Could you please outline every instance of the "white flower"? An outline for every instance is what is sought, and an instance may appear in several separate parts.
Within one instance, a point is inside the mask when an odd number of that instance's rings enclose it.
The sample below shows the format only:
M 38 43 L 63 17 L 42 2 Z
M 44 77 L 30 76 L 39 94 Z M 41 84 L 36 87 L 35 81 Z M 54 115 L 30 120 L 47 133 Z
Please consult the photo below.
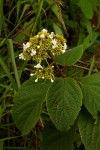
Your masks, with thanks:
M 38 82 L 38 78 L 34 80 L 36 81 L 34 82 Z
M 42 34 L 41 33 L 40 38 L 45 38 L 44 34 Z
M 53 39 L 54 33 L 55 32 L 51 32 L 51 33 L 48 37 L 51 39 Z
M 41 68 L 42 69 L 43 68 L 40 64 L 39 62 L 38 64 L 33 67 L 38 69 Z
M 65 51 L 67 48 L 67 46 L 65 42 L 63 48 Z
M 47 29 L 43 29 L 42 32 L 47 32 Z
M 51 80 L 52 84 L 54 81 L 52 78 Z
M 31 55 L 32 56 L 36 55 L 36 50 L 32 49 L 31 52 L 30 56 Z
M 39 36 L 40 35 L 36 35 L 37 39 Z
M 25 58 L 23 54 L 24 53 L 20 53 L 19 55 L 19 59 L 21 59 L 25 60 Z
M 30 76 L 34 76 L 36 74 L 31 73 Z
M 23 49 L 24 51 L 28 48 L 30 47 L 30 43 L 28 41 L 25 45 L 23 42 Z
M 40 45 L 38 45 L 37 47 L 39 50 L 40 46 Z
M 61 47 L 63 47 L 62 52 L 62 53 L 66 53 L 65 52 L 67 48 L 66 42 L 65 44 L 64 42 L 64 46 Z
M 53 45 L 52 48 L 54 49 L 59 46 L 56 45 Z
M 56 38 L 55 40 L 54 38 L 51 42 L 53 43 L 52 47 L 54 50 L 57 46 L 58 48 L 57 42 Z
M 55 39 L 53 39 L 52 42 L 55 46 L 57 44 L 57 40 Z
M 65 53 L 66 50 L 64 49 L 63 48 L 62 53 Z

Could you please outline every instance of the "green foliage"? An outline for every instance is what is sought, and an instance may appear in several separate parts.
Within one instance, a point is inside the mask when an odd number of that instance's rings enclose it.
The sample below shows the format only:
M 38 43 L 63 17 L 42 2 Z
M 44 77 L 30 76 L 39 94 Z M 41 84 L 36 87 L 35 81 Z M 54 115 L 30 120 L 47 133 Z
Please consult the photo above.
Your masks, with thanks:
M 60 150 L 64 149 L 73 150 L 73 143 L 76 139 L 76 134 L 75 129 L 76 131 L 76 125 L 72 126 L 72 128 L 67 132 L 61 132 L 54 127 L 50 122 L 43 130 L 42 132 L 43 134 L 42 149 L 43 150 L 53 150 L 57 149 L 55 150 Z M 48 144 L 48 143 L 50 143 L 49 147 Z
M 96 124 L 95 122 L 91 115 L 85 110 L 83 110 L 80 115 L 79 122 L 79 130 L 82 138 L 82 142 L 84 143 L 86 150 L 99 150 L 100 148 L 100 142 L 99 144 L 100 138 L 100 116 L 98 116 L 98 121 Z
M 57 63 L 61 64 L 59 65 L 67 66 L 65 65 L 70 66 L 74 64 L 82 57 L 83 51 L 83 46 L 82 45 L 78 45 L 78 46 L 68 50 L 69 51 L 65 51 L 67 52 L 61 55 L 56 57 Z
M 64 78 L 58 78 L 51 86 L 48 91 L 47 96 L 47 109 L 51 119 L 57 128 L 62 131 L 69 131 L 71 124 L 72 126 L 79 113 L 81 105 L 82 105 L 82 95 L 79 87 L 76 81 L 70 78 L 62 79 Z
M 39 1 L 33 0 L 17 0 L 0 0 L 0 150 L 13 150 L 17 149 L 22 150 L 67 150 L 100 150 L 100 136 L 99 132 L 100 120 L 100 0 L 37 0 Z M 61 44 L 61 36 L 59 42 L 59 47 L 56 40 L 51 38 L 52 45 L 49 45 L 49 50 L 48 48 L 49 38 L 44 44 L 42 48 L 47 50 L 46 59 L 42 59 L 42 56 L 46 54 L 41 52 L 41 45 L 45 40 L 41 39 L 38 48 L 35 40 L 33 46 L 33 58 L 28 61 L 19 60 L 19 56 L 23 51 L 23 44 L 27 46 L 28 41 L 38 33 L 43 29 L 47 29 L 49 33 L 56 32 L 54 33 L 64 37 L 66 43 Z M 34 54 L 37 47 L 36 54 L 40 51 L 42 61 L 36 62 L 34 58 Z M 56 50 L 53 46 L 54 46 L 63 52 L 63 54 L 58 55 Z M 29 48 L 27 52 L 24 50 L 24 54 L 28 53 L 30 55 L 32 49 Z M 43 67 L 41 72 L 41 68 L 34 68 L 40 65 Z M 35 69 L 38 76 L 34 75 Z M 54 51 L 50 51 L 51 46 Z M 35 76 L 30 78 L 32 74 Z M 48 79 L 44 79 L 47 75 Z M 60 38 L 56 36 L 57 40 Z M 45 70 L 45 77 L 43 75 Z M 51 76 L 54 78 L 49 78 Z
M 92 5 L 90 1 L 88 0 L 83 0 L 85 1 L 81 0 L 78 2 L 78 4 L 82 11 L 84 15 L 87 19 L 92 19 L 93 15 Z
M 45 101 L 46 93 L 48 89 L 48 87 L 50 84 L 50 82 L 42 81 L 38 83 L 36 83 L 34 82 L 34 78 L 31 78 L 31 79 L 25 82 L 22 86 L 19 91 L 16 95 L 15 99 L 14 100 L 14 105 L 12 115 L 13 113 L 13 118 L 15 121 L 18 127 L 21 131 L 23 134 L 27 134 L 36 124 L 40 116 L 43 102 Z
M 1 34 L 3 22 L 3 0 L 0 0 L 0 36 Z
M 100 73 L 99 75 L 97 74 L 98 75 L 93 75 L 85 77 L 81 79 L 81 84 L 83 95 L 83 102 L 88 111 L 92 114 L 95 119 L 97 119 L 98 110 L 99 112 L 100 110 L 100 91 L 99 93 L 100 89 Z

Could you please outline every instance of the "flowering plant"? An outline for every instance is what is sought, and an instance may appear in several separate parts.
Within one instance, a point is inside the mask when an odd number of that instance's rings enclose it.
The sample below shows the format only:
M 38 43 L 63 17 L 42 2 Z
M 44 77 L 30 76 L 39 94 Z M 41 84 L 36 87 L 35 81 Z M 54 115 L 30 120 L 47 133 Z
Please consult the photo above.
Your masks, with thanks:
M 48 113 L 50 114 L 51 119 L 54 123 L 57 128 L 62 131 L 65 130 L 69 130 L 71 124 L 72 126 L 79 112 L 82 101 L 81 103 L 82 95 L 79 86 L 75 80 L 71 78 L 66 78 L 66 74 L 63 71 L 59 65 L 59 64 L 62 66 L 71 65 L 78 61 L 81 57 L 83 53 L 83 50 L 82 45 L 80 45 L 72 49 L 67 50 L 67 48 L 66 39 L 60 35 L 56 34 L 54 34 L 54 32 L 49 33 L 47 30 L 48 29 L 44 29 L 36 35 L 30 38 L 28 42 L 25 45 L 23 42 L 23 49 L 22 53 L 19 54 L 19 59 L 30 61 L 30 60 L 34 62 L 34 66 L 33 70 L 30 74 L 31 78 L 22 85 L 15 97 L 13 111 L 13 117 L 18 127 L 22 132 L 23 134 L 27 134 L 33 126 L 35 126 L 40 117 L 42 106 L 45 100 L 46 100 Z M 66 112 L 64 116 L 68 118 L 67 119 L 64 124 L 60 123 L 63 121 L 63 117 L 59 120 L 60 113 L 62 113 L 63 109 L 62 111 L 63 100 L 65 101 L 70 99 L 70 105 L 74 105 L 73 104 L 72 96 L 69 94 L 70 90 L 71 89 L 66 89 L 71 86 L 72 88 L 73 93 L 74 91 L 74 96 L 77 102 L 75 105 L 77 105 L 77 110 L 76 107 L 74 109 L 75 113 L 71 112 L 69 116 Z M 59 78 L 56 74 L 55 71 L 56 69 L 59 73 Z M 29 111 L 30 115 L 28 116 L 27 110 Z M 23 119 L 26 115 L 28 119 Z M 71 109 L 67 104 L 68 109 L 69 110 Z M 34 114 L 34 120 L 33 118 L 32 120 L 33 116 Z M 72 117 L 72 119 L 69 118 Z M 54 113 L 57 112 L 56 114 Z
M 54 73 L 54 66 L 52 62 L 50 65 L 48 59 L 53 59 L 50 57 L 57 55 L 65 53 L 67 48 L 66 41 L 66 39 L 61 36 L 57 34 L 54 34 L 54 32 L 49 33 L 47 30 L 48 29 L 43 29 L 43 30 L 33 37 L 30 38 L 29 43 L 28 41 L 25 45 L 23 42 L 23 52 L 19 55 L 19 59 L 28 60 L 32 60 L 36 62 L 34 63 L 38 63 L 33 67 L 35 68 L 35 72 L 30 74 L 31 76 L 35 75 L 37 78 L 36 77 L 35 82 L 37 82 L 39 78 L 46 79 L 50 79 L 52 83 L 53 82 L 55 78 Z M 42 62 L 45 61 L 47 65 L 46 67 L 42 65 Z

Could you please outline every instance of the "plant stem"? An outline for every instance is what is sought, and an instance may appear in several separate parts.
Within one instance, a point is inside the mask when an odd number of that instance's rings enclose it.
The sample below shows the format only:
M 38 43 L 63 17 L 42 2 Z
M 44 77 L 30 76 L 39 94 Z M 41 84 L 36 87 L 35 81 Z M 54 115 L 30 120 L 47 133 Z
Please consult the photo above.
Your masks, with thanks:
M 56 61 L 52 53 L 50 52 L 48 52 L 49 56 L 50 56 L 54 63 L 54 64 L 63 78 L 66 78 L 66 74 L 63 73 Z

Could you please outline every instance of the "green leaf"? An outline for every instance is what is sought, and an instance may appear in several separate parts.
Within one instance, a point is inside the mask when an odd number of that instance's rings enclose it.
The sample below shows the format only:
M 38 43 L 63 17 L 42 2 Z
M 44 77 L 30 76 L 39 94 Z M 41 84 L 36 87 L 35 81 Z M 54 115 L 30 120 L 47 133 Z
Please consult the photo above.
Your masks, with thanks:
M 0 105 L 0 124 L 1 122 L 3 111 L 2 105 Z
M 81 45 L 78 46 L 73 48 L 66 51 L 67 52 L 61 55 L 58 55 L 56 58 L 58 64 L 65 66 L 65 65 L 70 66 L 74 64 L 82 57 L 83 51 L 83 46 Z
M 83 144 L 84 144 L 86 150 L 100 150 L 100 115 L 99 117 L 97 125 L 96 123 L 95 125 L 94 120 L 90 114 L 85 110 L 80 114 L 79 121 L 79 129 Z
M 81 78 L 81 83 L 83 95 L 83 102 L 88 111 L 92 114 L 95 119 L 97 119 L 98 110 L 99 112 L 100 110 L 100 76 L 99 74 L 95 75 L 97 74 L 93 75 L 92 75 Z
M 3 0 L 0 0 L 0 36 L 1 34 L 3 22 Z
M 76 137 L 76 128 L 75 124 L 68 132 L 62 132 L 56 129 L 53 125 L 54 124 L 48 123 L 44 129 L 43 129 L 42 133 L 43 137 L 42 146 L 42 150 L 68 150 L 66 149 L 71 150 L 73 150 L 73 142 L 75 141 Z
M 81 0 L 78 2 L 78 6 L 82 9 L 81 10 L 86 18 L 88 19 L 92 19 L 93 15 L 93 11 L 91 2 L 88 0 Z
M 48 81 L 41 80 L 37 83 L 34 82 L 34 78 L 31 78 L 23 84 L 16 95 L 14 99 L 14 105 L 12 115 L 15 122 L 17 126 L 21 131 L 23 134 L 27 134 L 36 124 L 38 120 L 41 113 L 42 105 L 45 99 L 46 93 L 50 84 L 50 82 Z
M 79 0 L 69 0 L 71 1 L 71 5 L 75 5 Z
M 55 33 L 60 35 L 63 36 L 63 33 L 61 29 L 57 24 L 53 23 L 53 26 Z
M 49 114 L 52 121 L 58 130 L 59 129 L 61 131 L 65 131 L 69 130 L 71 125 L 73 125 L 73 124 L 79 113 L 81 105 L 82 105 L 82 94 L 78 84 L 77 83 L 74 79 L 68 78 L 59 78 L 55 80 L 55 81 L 50 87 L 47 94 L 47 109 Z
M 96 40 L 98 36 L 98 33 L 94 32 L 91 34 L 90 34 L 84 39 L 83 44 L 83 50 L 85 50 L 91 46 Z
M 3 150 L 3 147 L 4 141 L 0 141 L 0 150 Z
M 12 85 L 15 90 L 17 90 L 17 86 L 15 82 L 15 80 L 10 71 L 8 67 L 5 62 L 4 58 L 0 55 L 0 64 L 2 67 L 4 71 L 8 77 L 11 82 Z

